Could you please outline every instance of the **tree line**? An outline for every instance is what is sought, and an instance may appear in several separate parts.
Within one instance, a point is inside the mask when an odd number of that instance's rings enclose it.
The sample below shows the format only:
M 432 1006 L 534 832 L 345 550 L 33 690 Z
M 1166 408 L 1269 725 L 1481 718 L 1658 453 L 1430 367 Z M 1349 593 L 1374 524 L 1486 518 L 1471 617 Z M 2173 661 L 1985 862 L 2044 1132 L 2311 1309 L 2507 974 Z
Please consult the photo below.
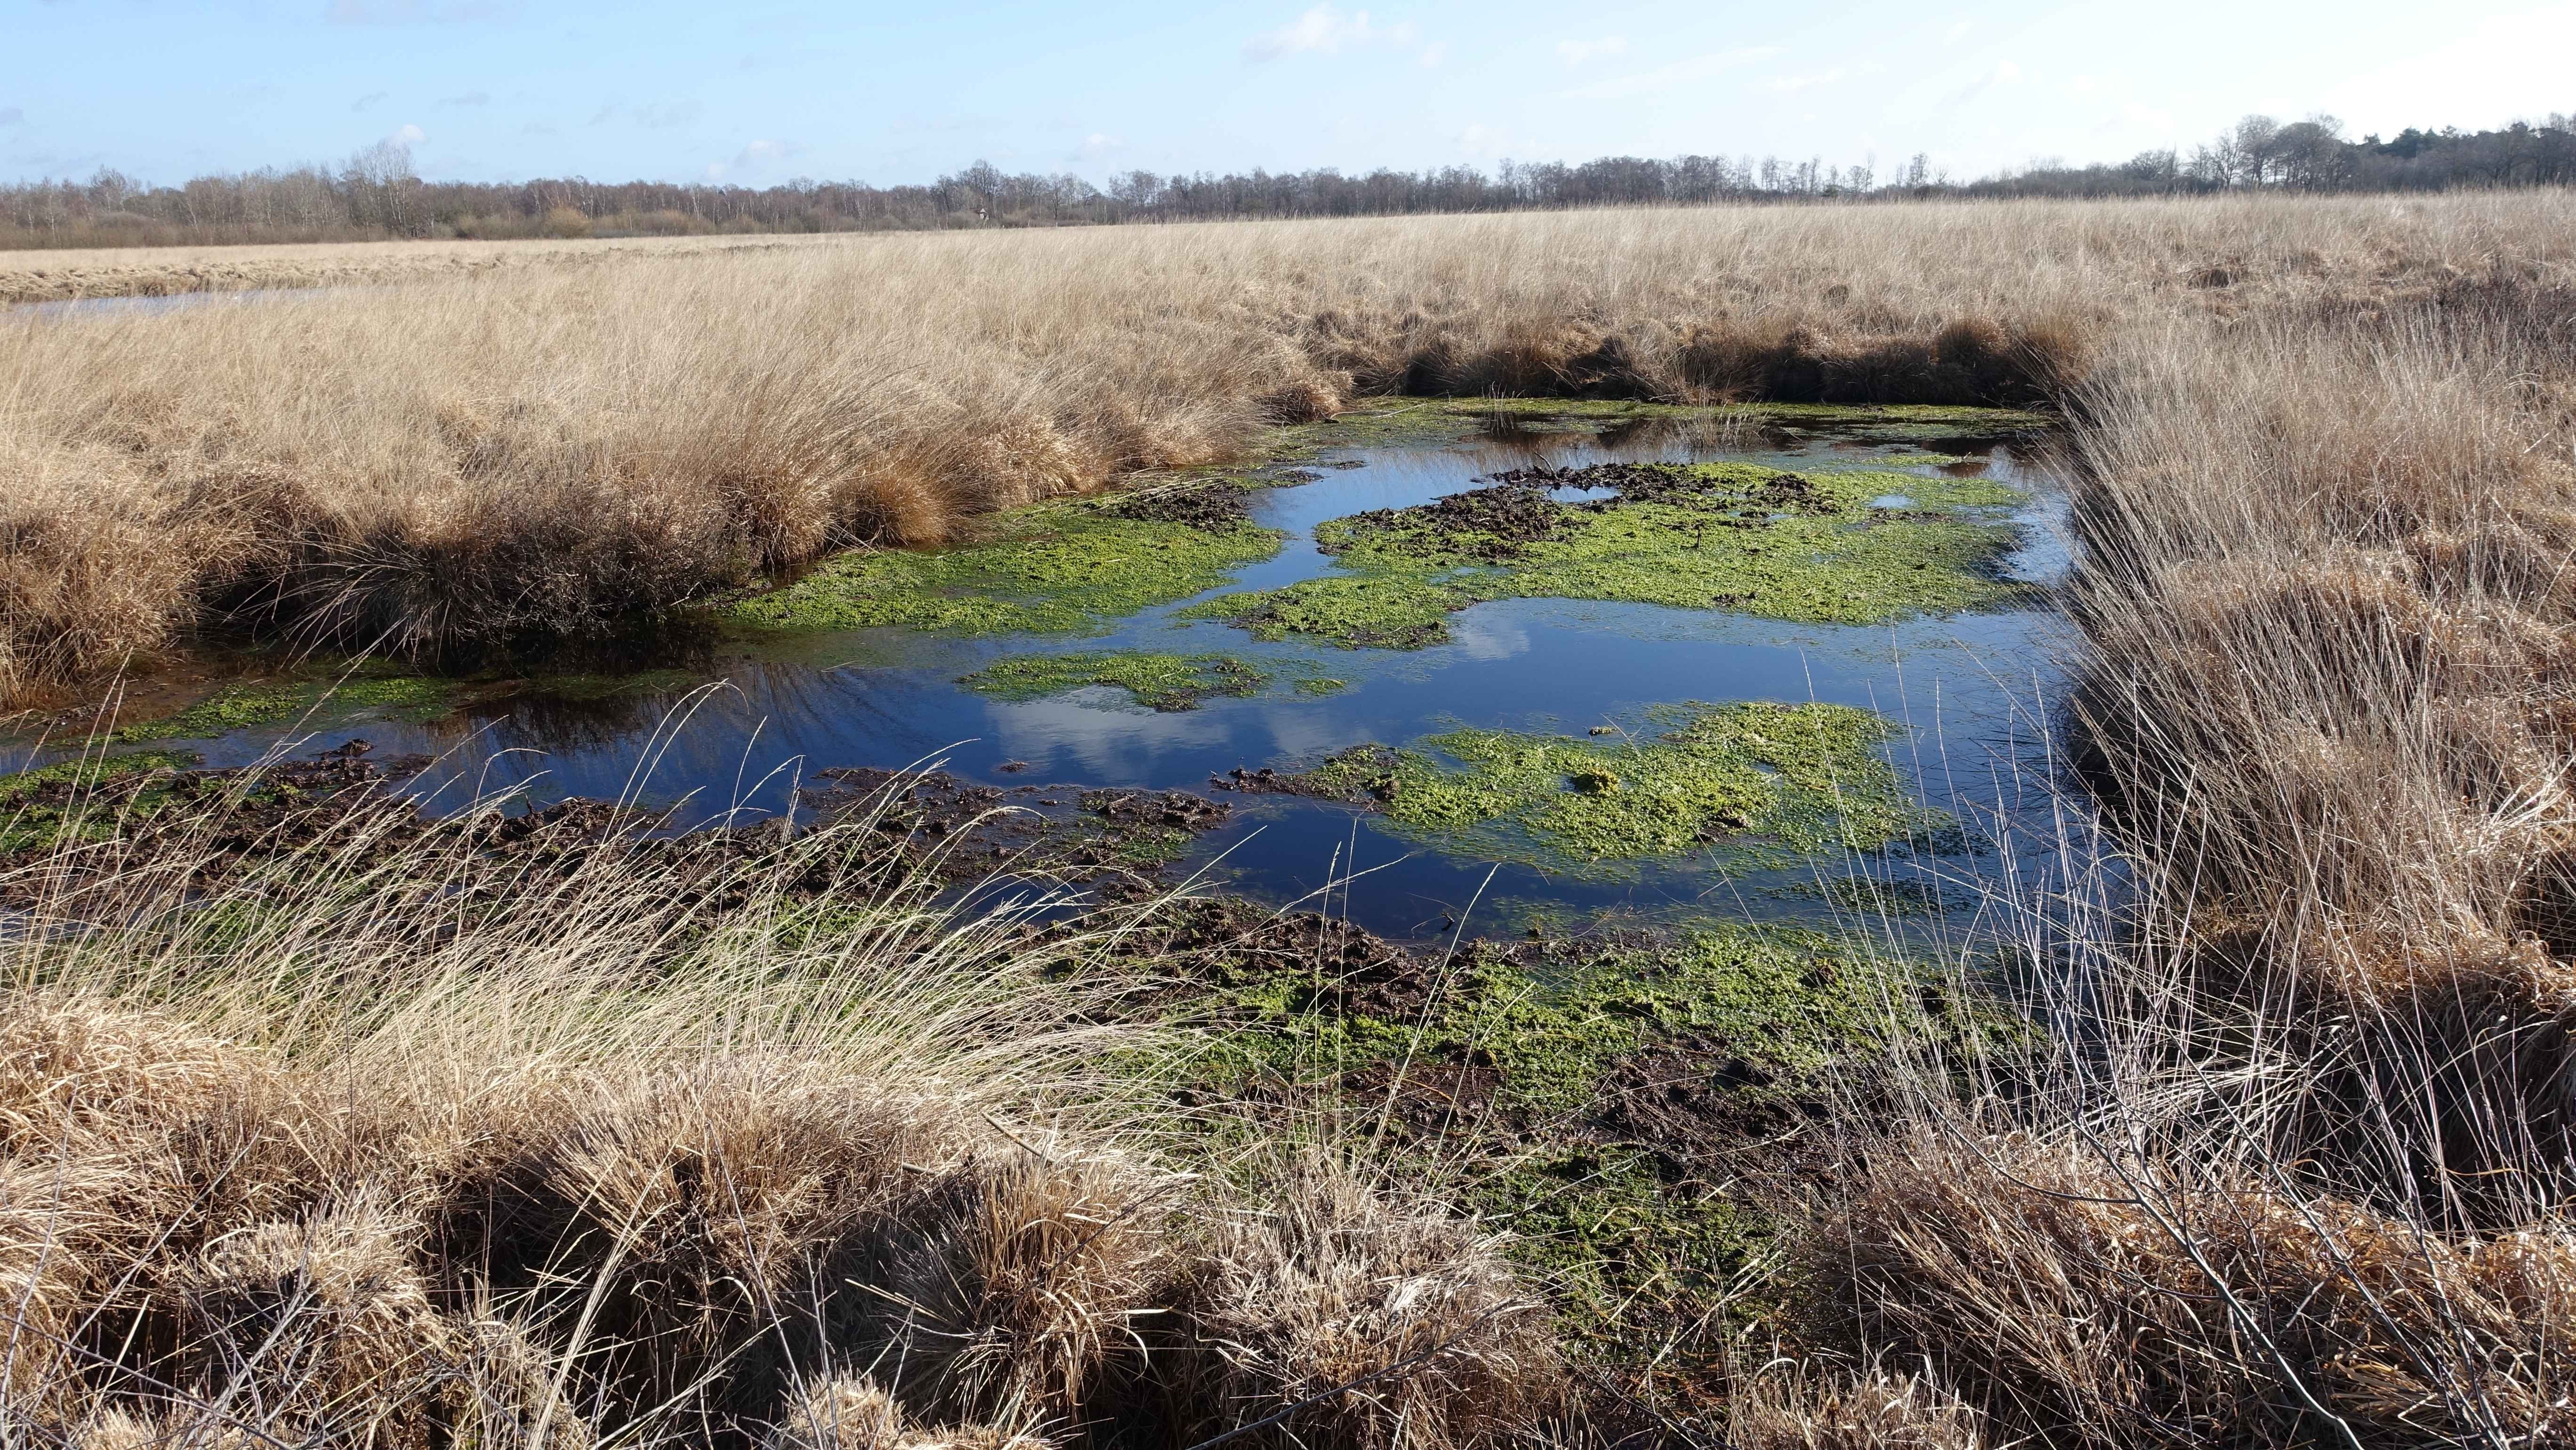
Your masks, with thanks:
M 1132 170 L 1101 187 L 1074 175 L 1007 174 L 983 161 L 923 185 L 799 179 L 769 187 L 646 181 L 600 183 L 577 177 L 494 184 L 423 180 L 402 145 L 382 142 L 340 164 L 201 176 L 177 186 L 153 186 L 107 168 L 86 179 L 0 185 L 0 245 L 21 247 L 449 237 L 484 238 L 1050 226 L 1169 220 L 1339 217 L 1731 202 L 1883 201 L 1950 196 L 2093 196 L 2183 194 L 2230 190 L 2391 191 L 2576 184 L 2576 116 L 2554 115 L 2489 131 L 2417 130 L 2353 140 L 2327 115 L 2286 123 L 2255 114 L 2190 152 L 2151 150 L 2122 163 L 2073 166 L 2051 160 L 1990 177 L 1956 181 L 1921 153 L 1891 170 L 1747 156 L 1609 157 L 1578 164 L 1502 162 L 1492 173 L 1470 166 L 1347 174 L 1338 170 L 1160 175 Z

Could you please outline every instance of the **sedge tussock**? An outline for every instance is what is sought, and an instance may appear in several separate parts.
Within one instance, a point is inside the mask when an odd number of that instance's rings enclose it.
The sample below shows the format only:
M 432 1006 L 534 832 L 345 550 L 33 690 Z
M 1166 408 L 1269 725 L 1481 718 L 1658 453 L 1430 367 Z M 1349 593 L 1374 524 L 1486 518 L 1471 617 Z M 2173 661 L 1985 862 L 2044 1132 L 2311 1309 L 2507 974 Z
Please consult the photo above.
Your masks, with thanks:
M 1100 1055 L 1162 1052 L 1151 1029 L 1089 1026 L 1134 983 L 1099 950 L 1138 907 L 1087 924 L 1034 878 L 963 903 L 887 860 L 870 812 L 784 840 L 775 831 L 668 839 L 534 818 L 532 852 L 495 852 L 488 811 L 426 823 L 387 806 L 347 809 L 250 864 L 186 858 L 184 836 L 154 846 L 72 841 L 6 872 L 21 928 L 0 941 L 0 1287 L 11 1332 L 0 1365 L 0 1414 L 45 1441 L 367 1445 L 674 1443 L 1019 1446 L 1089 1443 L 1121 1424 L 1250 1424 L 1311 1396 L 1304 1444 L 1488 1443 L 1536 1415 L 1543 1372 L 1504 1396 L 1466 1393 L 1505 1356 L 1543 1367 L 1545 1332 L 1490 1237 L 1451 1226 L 1436 1204 L 1346 1188 L 1330 1199 L 1329 1269 L 1319 1275 L 1236 1224 L 1259 1216 L 1260 1186 L 1191 1170 L 1138 1116 Z M 1367 1380 L 1353 1395 L 1409 1407 L 1396 1421 L 1336 1401 L 1334 1373 Z M 1259 1285 L 1266 1323 L 1254 1334 L 1219 1285 Z M 242 838 L 214 808 L 199 822 L 205 849 Z

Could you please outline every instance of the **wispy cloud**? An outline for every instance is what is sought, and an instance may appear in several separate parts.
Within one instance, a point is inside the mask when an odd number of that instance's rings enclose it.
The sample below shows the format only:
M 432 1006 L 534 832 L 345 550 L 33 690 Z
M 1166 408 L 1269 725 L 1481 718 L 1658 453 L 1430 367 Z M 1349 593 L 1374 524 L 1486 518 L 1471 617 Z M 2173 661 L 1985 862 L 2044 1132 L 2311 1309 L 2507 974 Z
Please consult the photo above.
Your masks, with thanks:
M 1568 39 L 1558 41 L 1555 47 L 1557 55 L 1571 66 L 1581 66 L 1596 58 L 1620 56 L 1626 53 L 1629 43 L 1623 35 L 1610 35 L 1592 39 Z
M 481 107 L 489 104 L 491 97 L 487 91 L 478 90 L 458 95 L 442 98 L 436 104 L 442 107 Z
M 351 108 L 352 112 L 363 112 L 388 97 L 389 92 L 380 90 L 358 98 L 353 102 Z
M 416 124 L 407 123 L 399 127 L 388 136 L 388 140 L 405 145 L 423 144 L 428 138 L 423 128 Z
M 1345 49 L 1376 45 L 1410 47 L 1418 41 L 1418 29 L 1410 22 L 1378 24 L 1365 9 L 1347 15 L 1328 3 L 1311 8 L 1293 22 L 1257 36 L 1243 46 L 1247 60 L 1266 61 L 1304 53 L 1336 54 Z
M 1699 56 L 1646 71 L 1590 84 L 1560 93 L 1561 99 L 1612 100 L 1653 93 L 1716 78 L 1727 72 L 1771 58 L 1782 52 L 1778 46 L 1741 47 Z
M 1956 44 L 1974 29 L 1974 22 L 1962 19 L 1950 26 L 1944 36 L 1944 44 Z
M 1123 138 L 1105 133 L 1094 132 L 1085 136 L 1076 148 L 1070 159 L 1079 162 L 1097 163 L 1126 149 L 1127 144 Z
M 15 106 L 0 107 L 0 128 L 21 126 L 25 123 L 25 114 L 23 108 Z

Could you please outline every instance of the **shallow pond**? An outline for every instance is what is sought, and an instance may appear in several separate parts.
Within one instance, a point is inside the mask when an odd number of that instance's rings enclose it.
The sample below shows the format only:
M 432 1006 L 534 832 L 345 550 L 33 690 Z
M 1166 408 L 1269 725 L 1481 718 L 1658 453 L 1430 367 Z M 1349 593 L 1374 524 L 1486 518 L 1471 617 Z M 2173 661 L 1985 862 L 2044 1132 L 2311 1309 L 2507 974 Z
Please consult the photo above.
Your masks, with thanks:
M 930 766 L 981 784 L 1199 790 L 1235 808 L 1176 869 L 1276 903 L 1315 897 L 1380 933 L 1420 939 L 1461 921 L 1486 934 L 1610 915 L 1814 919 L 1849 909 L 1852 874 L 1899 881 L 1903 915 L 1933 920 L 2010 862 L 1997 841 L 2047 842 L 2052 795 L 2045 746 L 2070 629 L 2043 596 L 2065 565 L 2056 493 L 2029 438 L 1955 419 L 1941 431 L 1817 417 L 1748 429 L 1521 415 L 1440 438 L 1346 442 L 1253 478 L 1249 521 L 1285 536 L 1276 551 L 1196 595 L 1142 609 L 1087 635 L 953 635 L 896 628 L 754 632 L 718 649 L 691 677 L 652 676 L 592 699 L 525 689 L 423 724 L 385 717 L 324 727 L 312 749 L 363 734 L 379 752 L 440 755 L 415 787 L 440 805 L 519 786 L 533 794 L 683 801 L 692 821 L 797 810 L 800 790 L 826 768 Z M 1713 460 L 1810 474 L 1873 469 L 1872 518 L 1967 479 L 2006 485 L 2016 502 L 1979 515 L 2019 526 L 2019 543 L 1988 568 L 1995 581 L 2027 581 L 2007 608 L 1868 624 L 1797 622 L 1723 610 L 1564 597 L 1490 598 L 1446 616 L 1445 637 L 1418 649 L 1350 648 L 1294 631 L 1266 641 L 1192 606 L 1340 574 L 1344 561 L 1318 547 L 1319 524 L 1430 503 L 1506 470 Z M 1612 751 L 1662 738 L 1695 707 L 1746 701 L 1855 707 L 1885 717 L 1888 733 L 1862 742 L 1912 801 L 1906 829 L 1790 855 L 1720 841 L 1709 848 L 1599 860 L 1497 835 L 1427 832 L 1371 805 L 1210 789 L 1233 770 L 1302 769 L 1361 743 L 1401 748 L 1463 730 L 1563 737 L 1559 749 Z M 1011 691 L 960 683 L 1004 659 L 1068 653 L 1226 656 L 1220 677 L 1261 683 L 1159 712 L 1115 685 Z M 197 750 L 209 765 L 247 764 L 279 746 L 279 726 L 155 743 Z M 1616 770 L 1569 775 L 1568 791 L 1620 789 Z M 1605 491 L 1558 487 L 1546 496 L 1580 505 Z M 1459 765 L 1435 745 L 1419 758 Z

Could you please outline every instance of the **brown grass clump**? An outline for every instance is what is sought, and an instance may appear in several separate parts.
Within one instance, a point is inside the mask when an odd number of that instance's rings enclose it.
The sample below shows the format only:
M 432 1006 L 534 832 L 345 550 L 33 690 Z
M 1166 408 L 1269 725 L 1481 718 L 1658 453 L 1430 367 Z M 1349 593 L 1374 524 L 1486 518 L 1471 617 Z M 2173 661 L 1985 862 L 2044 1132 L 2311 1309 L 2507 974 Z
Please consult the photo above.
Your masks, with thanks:
M 1929 1064 L 1891 1125 L 1848 1134 L 1804 1250 L 1823 1340 L 1848 1364 L 1902 1366 L 1967 1407 L 1985 1442 L 2089 1446 L 2517 1446 L 2573 1443 L 2576 1135 L 2576 970 L 2567 939 L 2576 611 L 2565 563 L 2576 554 L 2576 356 L 2565 289 L 2530 275 L 2388 296 L 2325 298 L 2226 327 L 2180 326 L 2118 345 L 2083 391 L 2074 520 L 2085 551 L 2073 601 L 2092 648 L 2076 709 L 2081 764 L 2105 804 L 2122 885 L 2095 920 L 2057 900 L 2033 911 L 2045 1039 L 1993 1062 Z
M 1519 1292 L 1488 1242 L 1443 1214 L 1391 1209 L 1347 1171 L 1307 1162 L 1295 1166 L 1263 1211 L 1233 1217 L 1216 1230 L 1219 1246 L 1181 1288 L 1192 1334 L 1182 1345 L 1191 1382 L 1177 1411 L 1186 1443 L 1262 1424 L 1278 1444 L 1484 1444 L 1541 1414 L 1559 1389 L 1559 1371 L 1543 1308 Z
M 1092 1443 L 1138 1422 L 1252 1424 L 1352 1372 L 1367 1402 L 1405 1406 L 1403 1424 L 1329 1396 L 1299 1420 L 1311 1445 L 1481 1442 L 1535 1419 L 1546 1399 L 1545 1337 L 1490 1240 L 1449 1224 L 1434 1205 L 1342 1192 L 1319 1264 L 1233 1230 L 1251 1211 L 1239 1188 L 1178 1170 L 1089 1060 L 1101 1046 L 1150 1052 L 1151 1036 L 1086 1028 L 1088 992 L 1127 990 L 1088 963 L 1098 935 L 1020 930 L 1044 899 L 968 919 L 933 905 L 936 882 L 885 877 L 865 821 L 730 855 L 594 846 L 495 871 L 470 820 L 396 839 L 367 812 L 310 839 L 282 872 L 142 871 L 96 845 L 14 867 L 25 930 L 0 941 L 0 1182 L 0 1417 L 44 1443 L 271 1443 L 395 1447 L 697 1443 L 1000 1447 Z M 1236 1300 L 1196 1292 L 1220 1284 L 1259 1289 L 1258 1330 Z M 1211 1380 L 1201 1346 L 1234 1356 Z

